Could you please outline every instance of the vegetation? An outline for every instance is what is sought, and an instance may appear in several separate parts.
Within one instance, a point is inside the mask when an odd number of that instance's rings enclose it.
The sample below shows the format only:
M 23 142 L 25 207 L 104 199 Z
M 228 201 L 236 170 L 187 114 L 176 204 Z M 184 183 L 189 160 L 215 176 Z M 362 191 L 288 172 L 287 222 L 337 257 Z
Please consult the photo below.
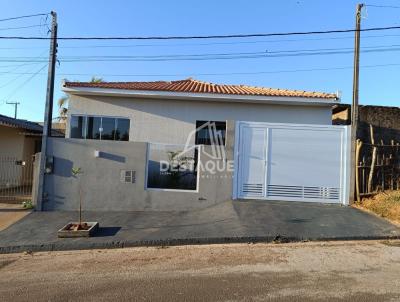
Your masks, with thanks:
M 82 225 L 82 195 L 81 184 L 79 180 L 79 175 L 84 173 L 80 167 L 73 167 L 71 171 L 71 172 L 74 177 L 78 179 L 79 183 L 79 222 L 78 227 Z
M 400 191 L 391 191 L 387 192 L 382 192 L 370 198 L 364 199 L 357 205 L 372 212 L 373 212 L 396 223 L 400 223 Z
M 33 204 L 31 200 L 26 201 L 22 202 L 22 207 L 25 209 L 32 209 L 34 208 Z
M 58 116 L 59 121 L 65 123 L 67 118 L 68 107 L 69 97 L 68 95 L 63 95 L 63 96 L 59 98 L 58 102 L 59 112 L 59 118 Z M 93 76 L 90 82 L 93 83 L 99 83 L 103 82 L 103 79 L 98 77 Z

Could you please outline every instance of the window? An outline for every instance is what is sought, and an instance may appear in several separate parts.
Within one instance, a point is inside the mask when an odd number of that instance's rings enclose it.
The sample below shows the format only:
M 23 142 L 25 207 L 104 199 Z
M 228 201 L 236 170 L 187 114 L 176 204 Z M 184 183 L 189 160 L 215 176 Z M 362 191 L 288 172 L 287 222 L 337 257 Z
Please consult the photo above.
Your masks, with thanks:
M 196 130 L 195 145 L 225 145 L 226 127 L 226 122 L 216 121 L 196 121 Z
M 104 117 L 92 116 L 82 116 L 72 115 L 71 118 L 70 137 L 73 138 L 85 139 L 106 140 L 129 141 L 129 136 L 130 120 L 125 118 Z
M 130 121 L 127 119 L 116 119 L 117 123 L 115 135 L 115 140 L 126 141 L 130 140 L 129 139 L 129 133 Z
M 102 118 L 101 131 L 101 139 L 104 140 L 114 140 L 114 136 L 116 127 L 116 123 L 115 118 Z
M 136 181 L 136 171 L 130 170 L 121 170 L 121 176 L 120 178 L 121 182 L 126 183 L 135 183 Z
M 72 116 L 71 119 L 71 128 L 70 137 L 77 138 L 85 138 L 86 124 L 86 118 L 83 116 Z
M 101 119 L 100 117 L 87 117 L 87 125 L 88 123 L 87 130 L 87 139 L 100 139 Z
M 185 146 L 169 145 L 155 144 L 151 143 L 148 148 L 147 167 L 147 174 L 146 189 L 171 190 L 197 191 L 198 183 L 198 164 L 199 160 L 198 151 L 199 146 L 193 146 L 185 150 Z

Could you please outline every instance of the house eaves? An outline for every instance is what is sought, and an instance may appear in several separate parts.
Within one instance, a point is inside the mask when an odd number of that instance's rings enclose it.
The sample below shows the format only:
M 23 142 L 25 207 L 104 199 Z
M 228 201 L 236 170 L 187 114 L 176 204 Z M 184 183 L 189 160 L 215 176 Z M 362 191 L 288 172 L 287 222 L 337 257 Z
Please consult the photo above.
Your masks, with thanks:
M 63 86 L 62 90 L 66 93 L 73 95 L 93 95 L 98 96 L 121 97 L 134 98 L 163 99 L 180 100 L 195 101 L 216 102 L 266 104 L 295 105 L 322 106 L 326 106 L 330 107 L 337 104 L 340 104 L 340 98 L 333 98 L 303 97 L 281 96 L 269 96 L 247 95 L 218 94 L 212 93 L 199 93 L 160 91 L 138 90 L 118 89 L 91 87 L 67 87 Z

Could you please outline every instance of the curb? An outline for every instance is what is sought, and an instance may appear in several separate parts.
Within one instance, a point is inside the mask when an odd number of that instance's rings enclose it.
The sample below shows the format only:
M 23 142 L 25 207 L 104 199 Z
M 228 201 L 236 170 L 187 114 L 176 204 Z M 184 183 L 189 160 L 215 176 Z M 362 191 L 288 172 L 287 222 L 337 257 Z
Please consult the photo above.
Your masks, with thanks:
M 400 235 L 376 236 L 362 236 L 340 237 L 309 238 L 287 237 L 278 235 L 276 236 L 246 237 L 194 238 L 180 239 L 169 239 L 141 241 L 120 241 L 98 242 L 64 242 L 66 243 L 59 242 L 28 245 L 4 246 L 0 248 L 0 254 L 6 254 L 26 252 L 64 251 L 99 249 L 110 249 L 134 247 L 169 246 L 190 245 L 220 244 L 233 243 L 270 243 L 274 242 L 278 244 L 311 241 L 317 242 L 320 241 L 350 241 L 373 240 L 389 240 L 400 239 Z

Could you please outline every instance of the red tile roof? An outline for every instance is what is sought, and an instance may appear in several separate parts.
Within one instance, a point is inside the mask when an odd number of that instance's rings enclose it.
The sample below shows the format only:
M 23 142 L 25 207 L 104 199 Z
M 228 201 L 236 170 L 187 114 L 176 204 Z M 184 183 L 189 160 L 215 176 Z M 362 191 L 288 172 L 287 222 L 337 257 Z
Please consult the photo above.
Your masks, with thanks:
M 292 97 L 320 98 L 331 99 L 337 99 L 337 94 L 318 92 L 311 92 L 299 90 L 276 89 L 272 88 L 258 87 L 243 85 L 230 85 L 209 83 L 189 78 L 189 79 L 173 81 L 136 82 L 101 82 L 97 83 L 87 82 L 65 82 L 63 86 L 71 88 L 76 87 L 100 88 L 132 90 L 155 91 L 175 92 L 194 93 L 202 93 L 219 94 L 253 96 L 269 96 Z

